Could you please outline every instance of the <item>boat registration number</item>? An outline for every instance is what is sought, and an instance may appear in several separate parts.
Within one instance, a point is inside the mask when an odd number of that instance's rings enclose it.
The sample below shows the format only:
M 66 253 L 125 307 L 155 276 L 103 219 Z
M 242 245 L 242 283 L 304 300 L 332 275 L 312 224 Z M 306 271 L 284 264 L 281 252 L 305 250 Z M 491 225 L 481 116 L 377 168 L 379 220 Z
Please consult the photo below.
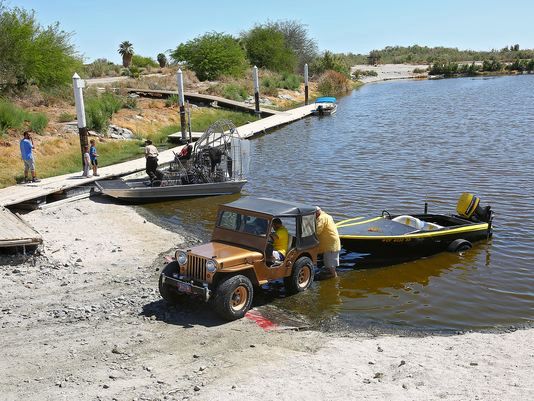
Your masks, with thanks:
M 187 283 L 185 283 L 179 282 L 177 288 L 179 292 L 187 293 L 191 293 L 191 285 Z

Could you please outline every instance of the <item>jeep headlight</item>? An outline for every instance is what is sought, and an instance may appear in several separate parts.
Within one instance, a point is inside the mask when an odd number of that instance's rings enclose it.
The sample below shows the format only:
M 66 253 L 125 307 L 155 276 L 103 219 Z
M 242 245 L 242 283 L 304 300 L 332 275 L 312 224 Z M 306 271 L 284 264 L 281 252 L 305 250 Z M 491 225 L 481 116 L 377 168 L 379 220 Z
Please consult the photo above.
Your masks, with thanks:
M 177 251 L 175 254 L 175 258 L 177 261 L 179 265 L 185 265 L 187 262 L 187 254 L 183 251 Z
M 211 259 L 206 262 L 206 268 L 209 273 L 214 273 L 217 269 L 217 264 L 213 259 L 212 261 Z

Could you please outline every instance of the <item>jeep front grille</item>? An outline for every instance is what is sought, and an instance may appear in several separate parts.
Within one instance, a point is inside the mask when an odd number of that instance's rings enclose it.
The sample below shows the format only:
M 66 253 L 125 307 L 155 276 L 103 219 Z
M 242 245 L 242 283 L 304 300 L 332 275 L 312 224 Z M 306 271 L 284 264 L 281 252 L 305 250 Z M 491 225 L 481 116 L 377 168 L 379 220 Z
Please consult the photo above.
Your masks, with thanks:
M 206 281 L 206 263 L 207 259 L 193 255 L 188 254 L 187 261 L 185 272 L 185 276 L 191 279 L 201 281 Z

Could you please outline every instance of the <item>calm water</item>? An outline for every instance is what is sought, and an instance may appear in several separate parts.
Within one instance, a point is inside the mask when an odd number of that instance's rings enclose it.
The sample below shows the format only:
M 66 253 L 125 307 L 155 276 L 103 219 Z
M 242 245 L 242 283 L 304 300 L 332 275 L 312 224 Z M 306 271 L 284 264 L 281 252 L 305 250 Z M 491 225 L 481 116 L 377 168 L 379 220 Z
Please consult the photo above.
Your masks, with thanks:
M 287 298 L 276 297 L 272 302 L 276 306 L 301 313 L 316 321 L 333 318 L 350 325 L 383 324 L 425 329 L 475 329 L 524 323 L 534 319 L 534 259 L 532 216 L 534 209 L 534 75 L 485 79 L 459 79 L 432 81 L 406 81 L 367 85 L 340 100 L 337 114 L 331 117 L 307 118 L 252 141 L 253 162 L 245 194 L 274 197 L 320 205 L 337 220 L 358 215 L 377 215 L 384 209 L 400 214 L 422 212 L 425 199 L 431 212 L 452 213 L 461 191 L 474 192 L 496 211 L 494 238 L 489 243 L 481 242 L 463 255 L 445 253 L 429 258 L 390 267 L 361 270 L 349 259 L 345 258 L 340 279 L 316 282 L 310 292 Z M 209 238 L 217 204 L 238 198 L 232 196 L 155 204 L 146 207 L 167 223 L 183 225 L 205 240 Z

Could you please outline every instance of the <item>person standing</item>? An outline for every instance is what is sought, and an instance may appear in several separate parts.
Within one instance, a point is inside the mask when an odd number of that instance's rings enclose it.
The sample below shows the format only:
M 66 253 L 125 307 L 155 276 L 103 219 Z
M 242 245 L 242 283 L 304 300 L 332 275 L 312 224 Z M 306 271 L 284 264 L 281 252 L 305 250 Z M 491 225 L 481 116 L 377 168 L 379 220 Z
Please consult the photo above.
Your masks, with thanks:
M 23 183 L 35 182 L 40 182 L 40 180 L 36 177 L 34 156 L 33 153 L 34 148 L 33 141 L 31 135 L 31 131 L 25 131 L 23 134 L 23 138 L 20 142 L 21 157 L 24 163 L 24 179 Z M 31 170 L 32 179 L 29 181 L 28 174 Z
M 98 156 L 95 144 L 95 140 L 91 138 L 90 143 L 89 154 L 93 172 L 93 176 L 100 176 L 97 172 L 98 164 Z
M 157 171 L 158 165 L 158 157 L 159 153 L 156 147 L 153 145 L 151 140 L 146 140 L 145 143 L 146 172 L 150 179 L 151 183 L 158 179 L 161 180 L 161 173 Z
M 339 256 L 341 245 L 337 228 L 332 217 L 322 210 L 317 205 L 316 210 L 316 231 L 319 241 L 319 246 L 318 253 L 323 255 L 324 266 L 326 269 L 325 273 L 320 275 L 324 278 L 328 278 L 337 277 L 336 269 L 339 265 Z
M 89 147 L 87 145 L 85 146 L 84 147 L 84 151 L 83 158 L 84 164 L 83 177 L 89 177 L 89 173 L 91 162 L 89 151 Z

